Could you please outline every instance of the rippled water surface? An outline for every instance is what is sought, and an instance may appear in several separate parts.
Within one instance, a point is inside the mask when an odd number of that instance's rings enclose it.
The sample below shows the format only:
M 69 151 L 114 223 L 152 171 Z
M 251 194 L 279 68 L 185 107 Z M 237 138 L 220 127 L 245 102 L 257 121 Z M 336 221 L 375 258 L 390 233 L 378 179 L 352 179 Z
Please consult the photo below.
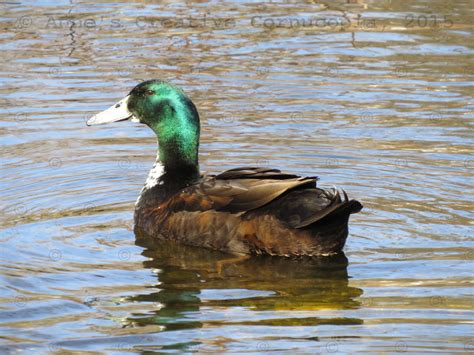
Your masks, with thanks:
M 106 353 L 291 351 L 296 352 L 473 352 L 472 272 L 473 100 L 473 14 L 471 1 L 324 1 L 259 3 L 243 1 L 227 2 L 87 1 L 14 0 L 0 2 L 1 84 L 0 90 L 2 171 L 1 178 L 1 242 L 0 352 L 59 353 L 81 351 Z M 366 205 L 363 211 L 351 218 L 351 232 L 343 256 L 302 260 L 258 258 L 220 265 L 227 255 L 174 245 L 137 243 L 132 230 L 134 203 L 157 151 L 152 131 L 130 122 L 86 128 L 85 119 L 122 98 L 140 79 L 163 78 L 183 87 L 196 103 L 202 116 L 201 169 L 211 172 L 244 165 L 270 166 L 305 175 L 320 175 L 320 186 L 341 186 Z

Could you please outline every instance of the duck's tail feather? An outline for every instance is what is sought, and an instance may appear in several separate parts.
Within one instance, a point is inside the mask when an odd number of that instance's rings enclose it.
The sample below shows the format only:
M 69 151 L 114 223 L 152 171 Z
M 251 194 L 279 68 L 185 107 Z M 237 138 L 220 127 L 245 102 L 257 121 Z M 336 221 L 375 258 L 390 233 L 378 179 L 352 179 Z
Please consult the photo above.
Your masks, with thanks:
M 345 224 L 350 214 L 359 212 L 363 207 L 359 201 L 355 200 L 349 200 L 347 193 L 342 189 L 342 198 L 338 189 L 335 187 L 331 190 L 325 190 L 325 195 L 332 201 L 328 206 L 309 217 L 301 221 L 294 227 L 299 228 L 303 228 L 318 223 L 323 223 L 330 219 L 343 219 Z

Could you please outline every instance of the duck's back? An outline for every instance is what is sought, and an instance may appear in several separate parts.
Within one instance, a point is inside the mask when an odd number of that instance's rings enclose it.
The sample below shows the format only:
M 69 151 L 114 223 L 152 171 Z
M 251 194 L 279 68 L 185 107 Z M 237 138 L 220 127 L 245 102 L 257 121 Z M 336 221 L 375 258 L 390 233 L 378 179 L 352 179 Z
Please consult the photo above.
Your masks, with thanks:
M 174 240 L 189 245 L 205 247 L 235 254 L 310 255 L 332 254 L 341 251 L 347 238 L 349 214 L 358 212 L 363 206 L 357 201 L 348 199 L 344 192 L 342 196 L 336 189 L 324 190 L 316 187 L 317 177 L 300 177 L 295 175 L 282 173 L 279 170 L 247 167 L 229 170 L 217 176 L 204 176 L 198 182 L 171 192 L 168 186 L 156 186 L 154 192 L 150 193 L 147 200 L 138 204 L 135 213 L 136 233 L 147 236 Z

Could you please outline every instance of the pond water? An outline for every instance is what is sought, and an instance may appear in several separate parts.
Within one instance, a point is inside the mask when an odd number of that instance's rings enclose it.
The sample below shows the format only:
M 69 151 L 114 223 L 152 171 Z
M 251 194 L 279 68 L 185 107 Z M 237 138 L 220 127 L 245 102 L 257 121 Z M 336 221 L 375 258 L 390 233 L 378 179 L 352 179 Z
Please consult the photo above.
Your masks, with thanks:
M 256 3 L 249 1 L 199 1 L 195 2 L 2 0 L 1 4 L 0 136 L 2 154 L 0 256 L 0 352 L 60 353 L 82 351 L 93 353 L 232 352 L 294 351 L 312 353 L 473 351 L 473 268 L 472 215 L 473 157 L 473 13 L 471 1 L 321 1 Z M 133 231 L 133 206 L 156 154 L 156 142 L 151 130 L 130 122 L 86 128 L 85 119 L 121 99 L 139 81 L 153 78 L 166 79 L 182 87 L 196 103 L 202 118 L 200 169 L 210 172 L 246 165 L 269 166 L 304 175 L 320 175 L 320 186 L 338 185 L 365 204 L 362 212 L 352 217 L 344 255 L 327 258 L 299 259 L 257 258 L 216 268 L 228 255 L 175 245 L 136 243 Z

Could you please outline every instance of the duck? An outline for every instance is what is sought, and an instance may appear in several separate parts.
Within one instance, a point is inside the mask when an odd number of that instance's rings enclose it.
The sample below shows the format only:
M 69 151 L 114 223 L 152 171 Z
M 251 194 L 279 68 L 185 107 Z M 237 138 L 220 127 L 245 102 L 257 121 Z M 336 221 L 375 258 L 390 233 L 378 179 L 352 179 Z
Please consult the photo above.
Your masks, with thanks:
M 167 81 L 159 80 L 147 80 L 136 85 L 125 97 L 109 108 L 91 117 L 87 122 L 88 126 L 129 120 L 149 127 L 156 134 L 158 145 L 156 160 L 136 201 L 134 215 L 134 234 L 166 241 L 171 241 L 189 246 L 206 248 L 244 257 L 263 255 L 288 257 L 297 256 L 320 256 L 337 254 L 343 250 L 348 234 L 349 215 L 359 212 L 363 206 L 359 201 L 349 198 L 346 192 L 335 187 L 321 188 L 317 186 L 318 176 L 300 176 L 273 168 L 249 166 L 230 169 L 217 174 L 207 174 L 200 171 L 198 158 L 200 134 L 200 118 L 196 106 L 183 90 Z

